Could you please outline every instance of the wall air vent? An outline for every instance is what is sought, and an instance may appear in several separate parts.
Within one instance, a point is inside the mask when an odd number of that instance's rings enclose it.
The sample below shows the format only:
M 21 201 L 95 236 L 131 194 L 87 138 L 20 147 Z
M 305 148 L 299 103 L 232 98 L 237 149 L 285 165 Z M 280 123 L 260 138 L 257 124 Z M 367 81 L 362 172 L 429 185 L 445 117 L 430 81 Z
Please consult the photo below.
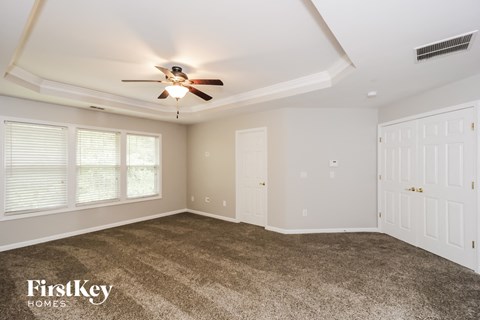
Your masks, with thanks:
M 432 58 L 449 54 L 461 51 L 464 51 L 469 49 L 474 38 L 478 30 L 476 30 L 471 32 L 460 35 L 433 43 L 419 47 L 415 48 L 416 54 L 416 61 L 419 62 L 425 61 Z

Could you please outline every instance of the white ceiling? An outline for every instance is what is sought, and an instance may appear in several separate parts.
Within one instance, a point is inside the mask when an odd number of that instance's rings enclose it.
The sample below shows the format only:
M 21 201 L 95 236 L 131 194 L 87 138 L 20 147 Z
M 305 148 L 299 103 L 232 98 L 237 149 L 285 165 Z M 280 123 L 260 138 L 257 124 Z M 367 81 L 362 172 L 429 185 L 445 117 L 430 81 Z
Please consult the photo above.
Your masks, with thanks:
M 207 2 L 195 0 L 171 1 L 145 0 L 43 0 L 3 0 L 0 4 L 0 68 L 7 76 L 0 80 L 0 94 L 87 108 L 92 105 L 105 107 L 107 111 L 175 122 L 175 101 L 171 98 L 158 101 L 157 96 L 163 91 L 164 85 L 155 83 L 122 83 L 120 79 L 162 79 L 163 75 L 154 67 L 180 65 L 191 78 L 221 78 L 225 83 L 224 87 L 196 86 L 214 97 L 208 103 L 191 94 L 180 100 L 181 123 L 203 121 L 217 117 L 275 107 L 377 107 L 431 88 L 475 74 L 480 73 L 480 46 L 478 37 L 469 51 L 420 63 L 414 63 L 414 47 L 480 28 L 480 3 L 476 0 L 449 1 L 427 0 L 417 1 L 299 0 L 231 1 L 211 0 Z M 373 90 L 378 91 L 378 98 L 367 99 L 366 93 Z

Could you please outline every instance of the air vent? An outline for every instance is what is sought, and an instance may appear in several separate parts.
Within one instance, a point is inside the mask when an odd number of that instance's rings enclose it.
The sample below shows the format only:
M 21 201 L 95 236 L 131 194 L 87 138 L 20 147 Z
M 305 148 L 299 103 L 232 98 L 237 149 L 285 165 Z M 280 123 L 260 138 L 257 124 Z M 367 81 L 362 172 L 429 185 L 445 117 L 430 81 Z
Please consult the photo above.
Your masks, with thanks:
M 102 111 L 105 110 L 104 108 L 95 106 L 90 106 L 91 109 L 98 110 Z
M 416 61 L 419 62 L 425 61 L 432 58 L 457 52 L 462 51 L 468 50 L 478 30 L 460 35 L 423 46 L 415 48 L 416 54 Z

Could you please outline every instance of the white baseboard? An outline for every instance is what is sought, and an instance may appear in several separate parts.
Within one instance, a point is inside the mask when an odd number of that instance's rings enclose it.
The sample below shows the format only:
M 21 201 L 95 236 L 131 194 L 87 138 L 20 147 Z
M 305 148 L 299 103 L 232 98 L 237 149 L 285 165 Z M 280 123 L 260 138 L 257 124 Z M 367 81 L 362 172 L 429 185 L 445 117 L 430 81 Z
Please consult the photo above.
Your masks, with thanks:
M 109 224 L 92 227 L 73 231 L 54 235 L 6 245 L 0 246 L 0 252 L 19 248 L 56 240 L 83 234 L 102 230 L 121 226 L 154 219 L 186 212 L 234 223 L 239 223 L 240 221 L 235 218 L 227 217 L 215 214 L 200 211 L 191 209 L 182 209 L 178 210 L 141 217 L 133 219 L 125 220 Z M 270 226 L 266 226 L 265 229 L 267 230 L 284 234 L 300 234 L 323 233 L 366 232 L 380 232 L 379 228 L 348 228 L 326 229 L 286 229 Z
M 35 239 L 16 243 L 0 246 L 0 252 L 14 249 L 33 245 L 69 237 L 102 230 L 121 226 L 125 225 L 144 221 L 177 214 L 189 211 L 185 209 L 178 210 L 162 213 L 141 217 L 133 219 L 125 220 L 109 224 L 92 227 L 54 235 Z
M 366 232 L 380 233 L 379 228 L 340 228 L 318 229 L 286 229 L 270 226 L 265 227 L 266 230 L 284 234 L 302 234 L 325 233 L 345 233 Z M 195 214 L 212 218 L 226 221 L 235 223 L 239 223 L 240 220 L 215 214 L 200 211 L 191 209 L 186 209 L 186 211 Z
M 215 214 L 209 213 L 191 209 L 186 209 L 186 211 L 191 213 L 199 215 L 222 220 L 235 223 L 239 223 L 240 221 L 235 218 L 227 217 Z
M 325 233 L 343 233 L 366 232 L 371 232 L 378 233 L 380 229 L 376 228 L 339 228 L 317 229 L 286 229 L 270 226 L 266 226 L 265 229 L 267 230 L 284 234 L 302 234 Z

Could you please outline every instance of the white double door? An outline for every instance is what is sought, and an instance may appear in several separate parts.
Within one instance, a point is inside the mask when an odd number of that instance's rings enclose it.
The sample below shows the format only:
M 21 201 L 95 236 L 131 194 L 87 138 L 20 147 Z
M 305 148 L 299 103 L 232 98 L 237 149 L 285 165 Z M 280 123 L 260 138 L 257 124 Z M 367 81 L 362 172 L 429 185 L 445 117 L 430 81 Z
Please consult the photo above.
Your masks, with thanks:
M 476 258 L 474 243 L 476 239 L 476 193 L 474 189 L 475 173 L 475 135 L 472 125 L 474 121 L 474 108 L 468 108 L 383 127 L 381 129 L 380 158 L 380 209 L 382 213 L 381 223 L 383 232 L 474 270 Z

